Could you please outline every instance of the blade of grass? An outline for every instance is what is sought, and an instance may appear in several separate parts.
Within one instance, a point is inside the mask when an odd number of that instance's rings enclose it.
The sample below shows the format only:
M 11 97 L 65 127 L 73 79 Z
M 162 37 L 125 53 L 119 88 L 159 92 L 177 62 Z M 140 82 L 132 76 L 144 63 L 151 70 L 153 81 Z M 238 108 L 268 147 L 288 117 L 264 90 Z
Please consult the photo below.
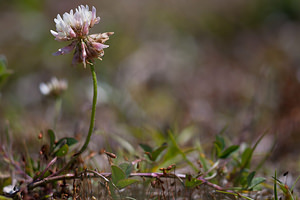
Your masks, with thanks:
M 290 189 L 288 189 L 288 193 L 290 198 L 288 199 L 293 200 L 294 200 L 294 198 Z
M 300 178 L 300 175 L 299 175 L 293 184 L 291 188 L 291 191 L 293 191 L 295 186 L 296 186 L 296 184 Z
M 201 163 L 204 170 L 205 171 L 209 170 L 208 169 L 206 158 L 204 153 L 200 142 L 198 141 L 196 141 L 196 148 L 199 153 L 199 159 Z
M 23 143 L 25 152 L 25 156 L 27 161 L 26 163 L 28 167 L 29 172 L 28 172 L 30 177 L 33 177 L 34 173 L 34 170 L 31 162 L 31 158 L 28 151 L 27 146 L 25 141 L 23 139 Z
M 265 162 L 272 154 L 273 153 L 276 146 L 276 140 L 274 140 L 274 141 L 271 148 L 261 160 L 258 164 L 255 169 L 255 171 L 258 171 L 263 166 Z
M 249 154 L 241 167 L 241 170 L 239 171 L 241 171 L 248 166 L 252 158 L 253 153 L 258 145 L 266 134 L 268 133 L 266 132 L 263 133 L 263 134 L 257 141 L 251 149 L 251 152 L 250 150 Z
M 227 192 L 227 191 L 216 190 L 216 192 L 227 194 L 229 194 L 233 195 L 237 197 L 241 197 L 249 200 L 255 200 L 249 197 L 244 196 L 238 193 Z
M 274 182 L 274 200 L 278 200 L 277 187 L 277 173 L 275 169 Z
M 187 158 L 185 154 L 179 147 L 172 133 L 169 131 L 169 136 L 171 140 L 171 141 L 177 150 L 186 162 L 197 172 L 198 170 L 196 166 Z

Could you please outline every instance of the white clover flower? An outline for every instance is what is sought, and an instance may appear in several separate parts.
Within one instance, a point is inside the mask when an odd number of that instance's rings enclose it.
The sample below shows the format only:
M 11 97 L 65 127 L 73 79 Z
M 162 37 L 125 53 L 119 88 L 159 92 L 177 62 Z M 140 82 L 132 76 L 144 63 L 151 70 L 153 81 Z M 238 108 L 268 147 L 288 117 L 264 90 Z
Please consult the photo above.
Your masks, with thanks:
M 56 38 L 56 40 L 63 41 L 68 41 L 78 37 L 88 35 L 89 31 L 89 28 L 93 27 L 95 23 L 96 24 L 100 22 L 100 17 L 96 17 L 96 8 L 92 6 L 92 11 L 89 11 L 89 7 L 87 5 L 85 6 L 82 5 L 77 7 L 76 10 L 75 14 L 73 14 L 73 10 L 70 10 L 70 13 L 65 13 L 63 14 L 63 18 L 58 14 L 54 21 L 56 25 L 57 32 L 50 30 L 50 31 Z
M 86 63 L 91 63 L 95 57 L 101 60 L 101 58 L 104 54 L 103 49 L 109 47 L 108 45 L 104 45 L 104 42 L 108 40 L 109 36 L 113 34 L 113 32 L 104 33 L 89 35 L 89 28 L 91 28 L 100 21 L 100 17 L 96 17 L 96 8 L 92 6 L 92 11 L 89 11 L 89 7 L 81 5 L 75 10 L 74 14 L 72 9 L 69 13 L 64 13 L 62 17 L 58 14 L 54 21 L 56 24 L 56 31 L 50 30 L 50 31 L 55 38 L 55 40 L 62 41 L 73 41 L 69 45 L 58 50 L 54 55 L 62 55 L 70 52 L 75 49 L 73 61 L 73 64 L 82 63 L 86 66 Z
M 50 82 L 46 83 L 42 83 L 39 85 L 40 91 L 43 95 L 48 96 L 58 97 L 59 96 L 68 88 L 68 83 L 65 79 L 59 80 L 55 77 L 51 78 Z

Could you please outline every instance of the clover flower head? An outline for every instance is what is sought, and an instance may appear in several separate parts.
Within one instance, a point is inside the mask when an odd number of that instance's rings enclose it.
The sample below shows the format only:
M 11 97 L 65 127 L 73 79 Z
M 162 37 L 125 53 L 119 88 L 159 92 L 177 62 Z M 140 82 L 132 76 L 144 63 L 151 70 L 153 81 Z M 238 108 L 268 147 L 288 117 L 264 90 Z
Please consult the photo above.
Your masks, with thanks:
M 55 77 L 52 77 L 50 81 L 46 83 L 42 83 L 39 85 L 40 91 L 43 95 L 48 96 L 58 97 L 59 96 L 68 88 L 68 82 L 64 79 L 59 80 Z
M 57 32 L 56 32 L 52 30 L 50 31 L 57 41 L 68 41 L 78 37 L 88 35 L 89 31 L 89 28 L 91 28 L 100 21 L 100 17 L 96 17 L 96 8 L 92 6 L 92 11 L 89 11 L 89 7 L 87 5 L 85 6 L 82 5 L 77 7 L 74 14 L 72 9 L 71 11 L 70 9 L 70 13 L 65 13 L 63 14 L 63 18 L 58 14 L 54 21 L 56 24 L 56 28 Z
M 51 34 L 55 37 L 55 40 L 62 41 L 72 41 L 69 45 L 58 50 L 54 55 L 62 55 L 70 52 L 75 49 L 73 60 L 73 64 L 82 63 L 86 66 L 86 63 L 92 63 L 95 58 L 101 59 L 104 54 L 104 49 L 110 46 L 103 44 L 110 38 L 108 37 L 114 33 L 112 32 L 89 35 L 89 29 L 93 27 L 94 25 L 99 23 L 101 17 L 96 17 L 96 8 L 92 6 L 92 11 L 89 11 L 89 7 L 81 5 L 76 8 L 74 13 L 71 9 L 69 13 L 64 13 L 62 17 L 58 14 L 54 21 L 56 24 L 56 31 L 50 30 Z

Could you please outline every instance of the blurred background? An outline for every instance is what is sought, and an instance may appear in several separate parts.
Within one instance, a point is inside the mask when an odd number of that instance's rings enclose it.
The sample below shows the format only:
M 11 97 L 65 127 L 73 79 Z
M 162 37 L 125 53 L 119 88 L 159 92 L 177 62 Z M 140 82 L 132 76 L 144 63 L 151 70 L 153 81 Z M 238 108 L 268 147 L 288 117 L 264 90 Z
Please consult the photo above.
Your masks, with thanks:
M 300 110 L 300 0 L 255 0 L 249 1 L 229 0 L 225 1 L 179 0 L 155 0 L 149 1 L 131 0 L 99 1 L 51 0 L 0 0 L 0 54 L 4 55 L 8 62 L 8 69 L 14 71 L 1 88 L 0 109 L 0 124 L 2 139 L 4 130 L 8 127 L 16 148 L 21 148 L 23 141 L 34 146 L 38 133 L 54 127 L 53 122 L 55 106 L 55 100 L 44 97 L 39 90 L 39 83 L 48 81 L 54 76 L 68 81 L 68 88 L 62 97 L 61 115 L 54 129 L 61 136 L 72 135 L 84 137 L 88 128 L 92 94 L 92 82 L 89 69 L 85 69 L 81 66 L 71 66 L 72 54 L 56 57 L 51 54 L 69 43 L 55 41 L 49 30 L 55 30 L 54 18 L 82 4 L 97 7 L 97 16 L 101 17 L 100 23 L 91 29 L 90 33 L 115 31 L 107 43 L 111 46 L 106 50 L 103 60 L 95 63 L 99 84 L 99 92 L 96 119 L 96 131 L 91 149 L 106 147 L 108 141 L 112 150 L 126 148 L 125 140 L 134 147 L 140 142 L 148 142 L 154 132 L 160 132 L 163 136 L 170 129 L 182 130 L 189 126 L 192 137 L 186 140 L 186 145 L 193 145 L 193 140 L 200 140 L 205 147 L 211 145 L 216 135 L 226 126 L 226 133 L 233 143 L 248 142 L 255 142 L 260 134 L 268 132 L 258 150 L 267 151 L 271 148 L 273 141 L 277 142 L 270 161 L 279 167 L 293 167 L 294 171 L 299 170 Z

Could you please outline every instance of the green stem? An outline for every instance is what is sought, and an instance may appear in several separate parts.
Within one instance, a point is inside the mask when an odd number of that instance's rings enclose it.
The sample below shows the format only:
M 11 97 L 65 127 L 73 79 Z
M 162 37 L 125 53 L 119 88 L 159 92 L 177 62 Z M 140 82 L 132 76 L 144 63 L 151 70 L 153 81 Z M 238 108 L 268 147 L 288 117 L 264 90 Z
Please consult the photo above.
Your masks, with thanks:
M 61 114 L 62 100 L 62 99 L 60 96 L 56 98 L 55 101 L 55 112 L 54 114 L 53 125 L 55 131 L 56 127 L 56 126 Z
M 95 70 L 93 65 L 92 64 L 90 65 L 93 81 L 93 98 L 92 107 L 90 123 L 88 134 L 87 136 L 84 144 L 80 150 L 77 154 L 78 155 L 79 155 L 85 151 L 88 146 L 94 128 L 95 118 L 96 107 L 97 99 L 97 79 Z
M 90 65 L 93 81 L 93 98 L 92 107 L 90 124 L 88 133 L 84 144 L 79 151 L 75 154 L 73 156 L 69 162 L 63 167 L 58 171 L 49 176 L 49 177 L 53 177 L 58 175 L 62 173 L 64 170 L 68 169 L 71 165 L 78 157 L 81 154 L 86 150 L 90 141 L 91 136 L 94 128 L 95 118 L 96 107 L 97 97 L 97 79 L 95 70 L 93 65 L 91 63 Z

